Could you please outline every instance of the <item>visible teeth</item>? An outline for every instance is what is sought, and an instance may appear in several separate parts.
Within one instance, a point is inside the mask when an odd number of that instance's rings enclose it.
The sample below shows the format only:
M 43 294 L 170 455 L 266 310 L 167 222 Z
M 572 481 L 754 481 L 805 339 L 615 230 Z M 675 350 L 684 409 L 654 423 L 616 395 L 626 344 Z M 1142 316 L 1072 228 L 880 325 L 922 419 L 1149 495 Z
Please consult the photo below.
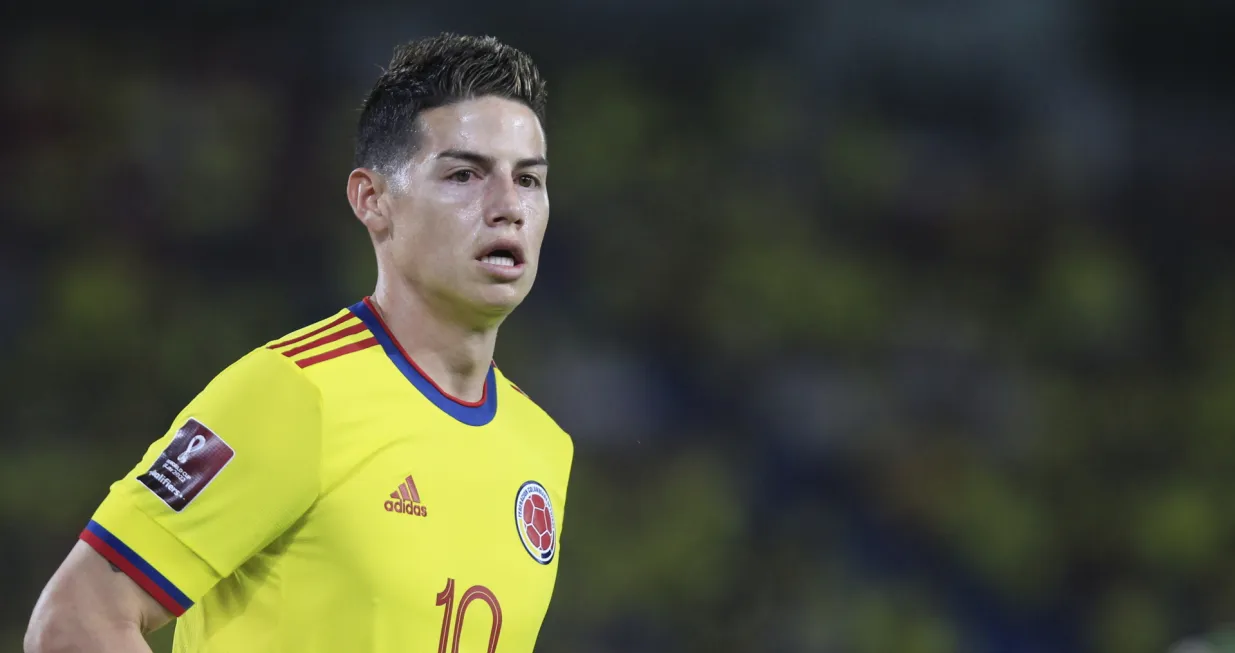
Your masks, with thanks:
M 487 255 L 481 260 L 484 262 L 496 265 L 510 267 L 514 267 L 516 263 L 512 257 L 497 255 Z

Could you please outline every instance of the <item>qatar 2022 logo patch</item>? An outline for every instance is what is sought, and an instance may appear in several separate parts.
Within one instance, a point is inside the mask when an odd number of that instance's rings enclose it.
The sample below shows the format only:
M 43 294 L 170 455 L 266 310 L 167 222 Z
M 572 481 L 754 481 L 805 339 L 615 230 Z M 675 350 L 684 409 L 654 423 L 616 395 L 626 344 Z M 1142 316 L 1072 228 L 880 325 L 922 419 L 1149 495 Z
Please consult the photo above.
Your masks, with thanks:
M 181 512 L 201 493 L 235 456 L 235 452 L 221 437 L 197 419 L 189 418 L 185 424 L 179 429 L 149 470 L 136 478 L 176 512 Z
M 549 494 L 542 485 L 534 481 L 527 481 L 518 490 L 515 506 L 515 520 L 520 539 L 528 553 L 538 562 L 546 565 L 551 562 L 555 554 L 557 541 L 556 522 Z

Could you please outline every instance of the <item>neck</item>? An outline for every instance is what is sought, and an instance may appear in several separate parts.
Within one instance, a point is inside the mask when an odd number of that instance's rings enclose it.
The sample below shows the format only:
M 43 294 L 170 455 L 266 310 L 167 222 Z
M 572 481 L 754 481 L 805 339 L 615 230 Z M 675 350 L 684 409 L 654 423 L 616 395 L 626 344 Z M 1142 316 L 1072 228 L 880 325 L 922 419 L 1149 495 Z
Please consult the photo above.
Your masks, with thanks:
M 495 348 L 497 325 L 485 327 L 470 327 L 444 310 L 438 309 L 420 293 L 407 286 L 387 283 L 380 276 L 372 300 L 375 307 L 393 335 L 416 365 L 444 392 L 463 401 L 479 401 L 483 396 L 485 381 Z

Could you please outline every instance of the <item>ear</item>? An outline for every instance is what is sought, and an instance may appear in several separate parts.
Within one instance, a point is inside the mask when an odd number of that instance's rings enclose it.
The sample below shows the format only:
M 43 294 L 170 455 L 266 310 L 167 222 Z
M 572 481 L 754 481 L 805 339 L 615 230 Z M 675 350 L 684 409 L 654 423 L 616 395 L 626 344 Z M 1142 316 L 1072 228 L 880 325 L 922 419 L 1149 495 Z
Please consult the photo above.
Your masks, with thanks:
M 357 219 L 363 223 L 371 233 L 383 233 L 389 229 L 390 221 L 384 210 L 381 199 L 388 189 L 384 176 L 373 170 L 365 168 L 357 168 L 350 173 L 347 184 L 347 194 L 349 202 Z

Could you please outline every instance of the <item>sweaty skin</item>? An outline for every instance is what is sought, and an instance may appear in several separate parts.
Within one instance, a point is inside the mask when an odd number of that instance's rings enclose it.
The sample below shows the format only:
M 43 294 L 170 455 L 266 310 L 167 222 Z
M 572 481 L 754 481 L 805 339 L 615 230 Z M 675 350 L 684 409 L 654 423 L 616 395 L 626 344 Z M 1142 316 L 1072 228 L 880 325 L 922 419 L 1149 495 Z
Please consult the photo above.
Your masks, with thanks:
M 422 112 L 417 149 L 407 164 L 390 175 L 362 168 L 350 173 L 347 195 L 357 218 L 365 225 L 374 244 L 379 273 L 374 298 L 378 310 L 408 354 L 447 393 L 470 401 L 481 398 L 500 323 L 526 296 L 534 282 L 549 212 L 544 132 L 535 113 L 521 103 L 495 97 L 481 97 Z M 78 542 L 47 584 L 34 609 L 24 641 L 24 653 L 151 653 L 142 636 L 170 622 L 173 615 L 86 543 Z M 502 266 L 481 260 L 495 246 L 518 252 L 517 266 Z

